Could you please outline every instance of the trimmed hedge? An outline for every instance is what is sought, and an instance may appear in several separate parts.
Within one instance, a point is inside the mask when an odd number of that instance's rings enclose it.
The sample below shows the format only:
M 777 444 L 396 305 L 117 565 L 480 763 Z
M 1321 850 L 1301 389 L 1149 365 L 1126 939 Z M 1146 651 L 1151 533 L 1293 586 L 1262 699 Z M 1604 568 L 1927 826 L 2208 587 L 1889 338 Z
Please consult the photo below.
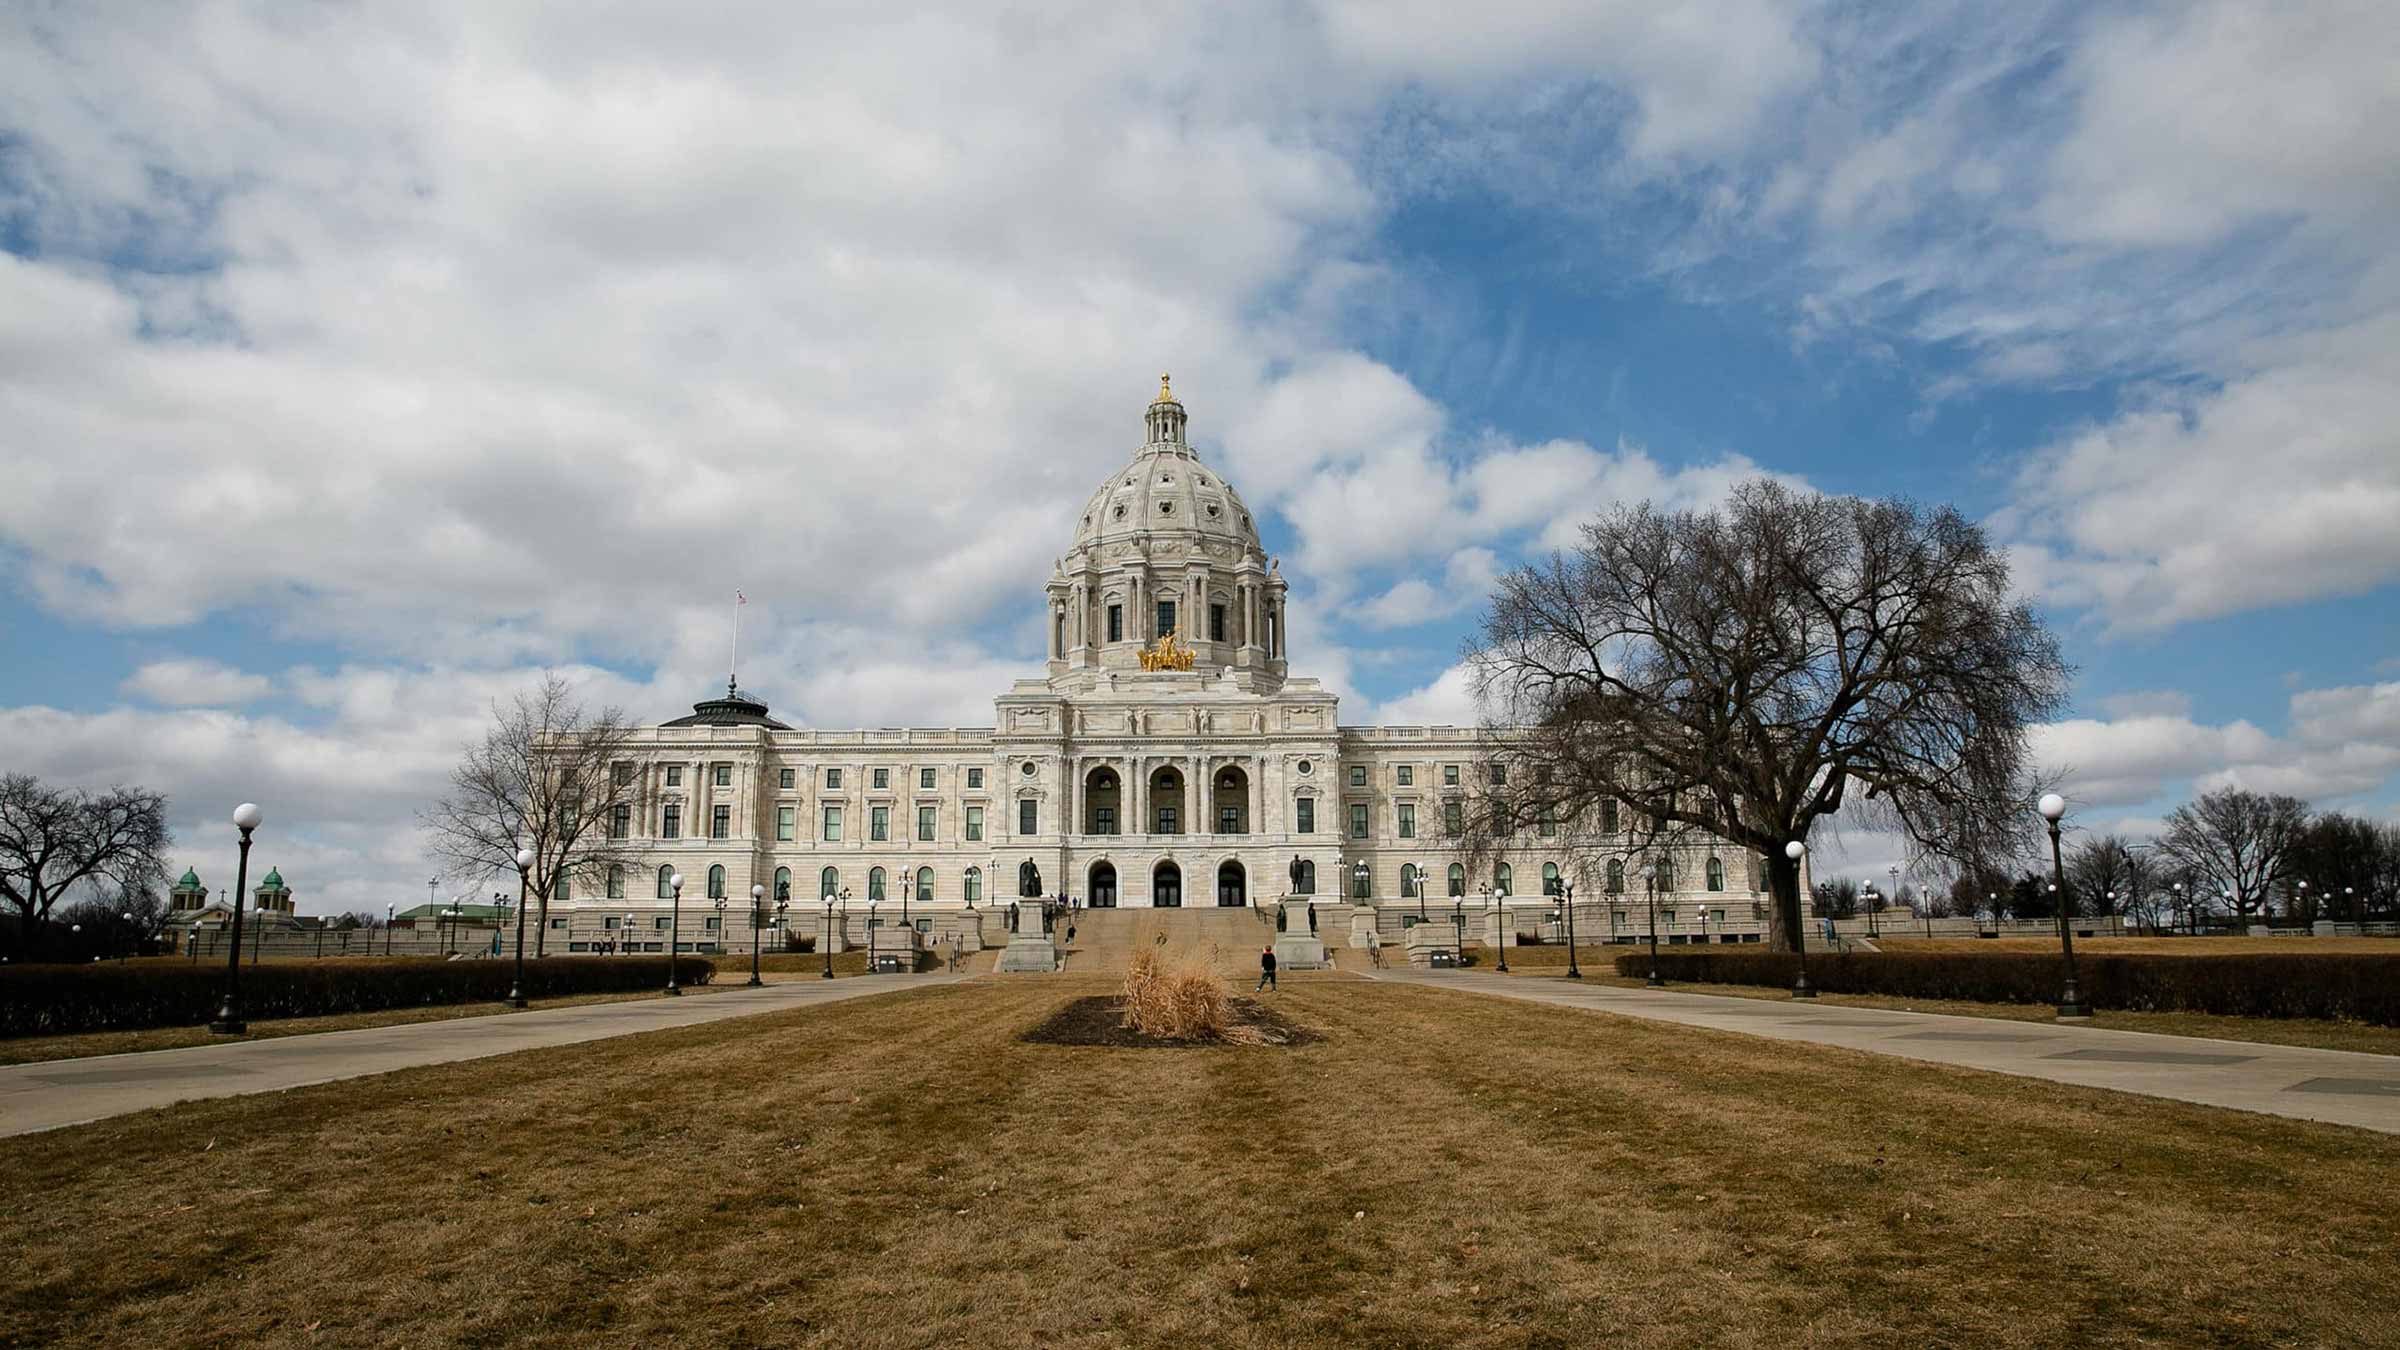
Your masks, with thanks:
M 2347 1020 L 2383 1026 L 2400 1025 L 2400 955 L 2262 953 L 2213 955 L 2115 954 L 2078 956 L 2079 989 L 2095 1008 L 2140 1011 L 2181 1011 L 2245 1017 Z M 2052 1004 L 2060 993 L 2062 965 L 2057 954 L 2021 952 L 1914 954 L 1888 953 L 1812 954 L 1807 962 L 1811 985 L 1822 992 L 1997 1003 Z M 1675 981 L 1790 988 L 1799 960 L 1792 953 L 1675 951 L 1661 952 L 1656 963 L 1663 978 Z M 1647 953 L 1618 956 L 1615 967 L 1620 975 L 1645 978 L 1652 966 Z
M 214 1019 L 222 999 L 227 971 L 222 961 L 195 965 L 46 965 L 14 967 L 0 974 L 0 1037 L 202 1024 Z M 487 959 L 443 961 L 420 958 L 370 958 L 320 962 L 276 962 L 244 966 L 239 984 L 243 1017 L 262 1020 L 505 1000 L 513 982 L 513 962 Z M 530 999 L 663 988 L 667 977 L 666 955 L 628 957 L 549 957 L 524 963 L 525 993 Z M 682 956 L 677 973 L 682 984 L 709 984 L 716 968 L 709 960 Z

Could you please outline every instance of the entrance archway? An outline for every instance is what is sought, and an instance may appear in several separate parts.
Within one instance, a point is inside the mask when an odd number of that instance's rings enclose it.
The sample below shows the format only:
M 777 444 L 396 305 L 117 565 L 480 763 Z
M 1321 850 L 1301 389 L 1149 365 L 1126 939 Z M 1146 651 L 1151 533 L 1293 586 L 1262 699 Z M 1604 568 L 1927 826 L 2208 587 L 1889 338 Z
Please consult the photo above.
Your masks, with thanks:
M 1160 862 L 1154 869 L 1152 884 L 1152 903 L 1154 907 L 1165 908 L 1182 907 L 1181 876 L 1179 867 L 1174 862 Z
M 1122 827 L 1121 800 L 1122 792 L 1119 777 L 1113 769 L 1099 766 L 1087 774 L 1084 785 L 1085 812 L 1084 833 L 1109 836 L 1119 833 Z
M 1220 865 L 1217 876 L 1217 904 L 1221 907 L 1243 907 L 1247 906 L 1246 873 L 1240 862 L 1228 860 Z
M 1089 873 L 1086 901 L 1088 908 L 1116 908 L 1118 903 L 1118 889 L 1117 872 L 1112 864 L 1104 861 L 1093 864 Z

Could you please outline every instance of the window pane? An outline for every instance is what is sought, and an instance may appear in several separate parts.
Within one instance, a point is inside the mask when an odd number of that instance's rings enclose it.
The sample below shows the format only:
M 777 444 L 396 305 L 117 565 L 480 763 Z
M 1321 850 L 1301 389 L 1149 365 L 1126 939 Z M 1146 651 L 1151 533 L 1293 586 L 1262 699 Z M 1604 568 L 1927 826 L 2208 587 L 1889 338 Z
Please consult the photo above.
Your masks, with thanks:
M 731 765 L 727 763 L 718 763 L 713 766 L 715 786 L 729 786 L 731 781 Z
M 839 790 L 842 786 L 842 770 L 838 768 L 828 768 L 825 772 L 825 785 L 828 790 Z
M 1114 643 L 1122 640 L 1122 605 L 1109 605 L 1107 609 L 1107 641 Z
M 876 789 L 889 789 L 889 768 L 877 768 L 872 771 L 872 781 L 871 786 Z
M 1397 783 L 1401 786 L 1409 786 L 1413 784 L 1413 767 L 1406 765 L 1397 766 Z
M 823 808 L 822 839 L 828 842 L 839 842 L 842 838 L 842 810 L 840 806 L 828 805 Z
M 1314 798 L 1298 798 L 1296 805 L 1296 832 L 1306 834 L 1314 832 Z
M 970 841 L 981 841 L 984 837 L 984 807 L 966 807 L 966 838 Z
M 1170 600 L 1161 600 L 1156 602 L 1156 623 L 1155 632 L 1162 635 L 1176 631 L 1176 603 Z
M 1463 833 L 1463 807 L 1461 803 L 1453 801 L 1444 803 L 1443 808 L 1443 824 L 1445 835 L 1456 837 Z
M 967 776 L 967 786 L 971 789 L 981 789 L 984 785 L 984 770 L 979 768 L 969 768 Z
M 660 837 L 666 839 L 680 838 L 680 804 L 667 804 L 662 810 Z
M 1368 807 L 1363 804 L 1354 804 L 1349 807 L 1350 825 L 1350 837 L 1354 839 L 1363 839 L 1367 837 L 1368 829 Z
M 918 808 L 917 819 L 917 840 L 922 841 L 931 841 L 935 839 L 936 808 L 928 806 Z
M 1415 838 L 1414 808 L 1413 804 L 1402 804 L 1397 807 L 1397 833 L 1400 838 Z
M 936 787 L 936 771 L 931 768 L 920 769 L 919 778 L 919 789 L 930 790 Z
M 1460 781 L 1460 766 L 1453 764 L 1443 766 L 1443 782 L 1445 786 L 1458 786 Z
M 792 841 L 795 836 L 796 808 L 788 806 L 778 807 L 776 839 L 785 842 Z
M 711 837 L 715 839 L 725 839 L 729 837 L 730 819 L 730 805 L 718 805 L 713 808 L 711 823 Z
M 889 808 L 884 806 L 875 806 L 870 809 L 870 841 L 888 841 L 889 821 Z
M 665 785 L 669 787 L 681 786 L 682 778 L 682 767 L 670 765 L 665 769 Z
M 1209 611 L 1209 640 L 1213 642 L 1225 642 L 1225 629 L 1226 607 L 1221 604 L 1211 604 Z
M 1363 765 L 1353 766 L 1349 769 L 1349 784 L 1353 787 L 1365 787 L 1367 783 L 1367 770 Z
M 1022 835 L 1031 835 L 1036 833 L 1038 803 L 1033 798 L 1020 801 L 1018 833 Z

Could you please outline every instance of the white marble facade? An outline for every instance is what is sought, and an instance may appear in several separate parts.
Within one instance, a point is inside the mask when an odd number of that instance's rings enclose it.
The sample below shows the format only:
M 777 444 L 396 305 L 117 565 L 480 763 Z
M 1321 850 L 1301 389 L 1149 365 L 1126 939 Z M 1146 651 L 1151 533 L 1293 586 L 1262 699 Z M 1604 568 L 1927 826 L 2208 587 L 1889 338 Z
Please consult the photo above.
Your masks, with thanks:
M 1299 884 L 1327 901 L 1401 902 L 1407 871 L 1425 875 L 1434 905 L 1446 905 L 1459 864 L 1444 813 L 1494 763 L 1494 739 L 1473 727 L 1341 726 L 1335 697 L 1313 679 L 1289 675 L 1284 582 L 1239 495 L 1187 443 L 1185 409 L 1162 382 L 1138 451 L 1094 492 L 1044 589 L 1049 621 L 1045 672 L 998 695 L 991 728 L 830 730 L 787 728 L 759 701 L 735 692 L 637 736 L 634 800 L 622 824 L 646 856 L 619 878 L 574 881 L 567 911 L 578 942 L 594 932 L 592 912 L 655 912 L 662 868 L 683 873 L 687 940 L 696 915 L 713 915 L 712 877 L 721 879 L 732 945 L 746 943 L 749 887 L 787 888 L 802 932 L 821 895 L 847 890 L 854 909 L 879 893 L 896 919 L 906 875 L 911 920 L 1016 898 L 1029 864 L 1042 892 L 1097 906 L 1241 905 L 1281 897 Z M 1764 877 L 1743 850 L 1682 849 L 1676 893 L 1661 900 L 1689 920 L 1705 906 L 1723 932 L 1752 925 Z M 1516 852 L 1455 884 L 1473 906 L 1495 884 L 1538 911 L 1548 867 L 1569 865 L 1530 831 Z M 1575 877 L 1579 923 L 1609 926 L 1602 876 Z M 1190 669 L 1144 669 L 1143 655 L 1168 631 L 1188 647 Z M 1722 889 L 1709 890 L 1708 857 L 1718 858 Z

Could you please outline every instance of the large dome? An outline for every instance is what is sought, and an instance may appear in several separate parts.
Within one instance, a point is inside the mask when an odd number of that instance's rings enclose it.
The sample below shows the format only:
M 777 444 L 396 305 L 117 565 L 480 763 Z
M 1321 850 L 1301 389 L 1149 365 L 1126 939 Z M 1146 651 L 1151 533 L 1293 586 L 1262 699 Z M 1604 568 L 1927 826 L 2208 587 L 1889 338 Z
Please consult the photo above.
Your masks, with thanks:
M 1135 539 L 1152 547 L 1184 540 L 1198 546 L 1198 551 L 1222 561 L 1264 556 L 1250 509 L 1226 481 L 1197 458 L 1184 436 L 1185 412 L 1162 377 L 1161 387 L 1146 416 L 1147 440 L 1130 461 L 1101 484 L 1084 506 L 1073 543 L 1074 552 L 1087 555 L 1102 546 Z

